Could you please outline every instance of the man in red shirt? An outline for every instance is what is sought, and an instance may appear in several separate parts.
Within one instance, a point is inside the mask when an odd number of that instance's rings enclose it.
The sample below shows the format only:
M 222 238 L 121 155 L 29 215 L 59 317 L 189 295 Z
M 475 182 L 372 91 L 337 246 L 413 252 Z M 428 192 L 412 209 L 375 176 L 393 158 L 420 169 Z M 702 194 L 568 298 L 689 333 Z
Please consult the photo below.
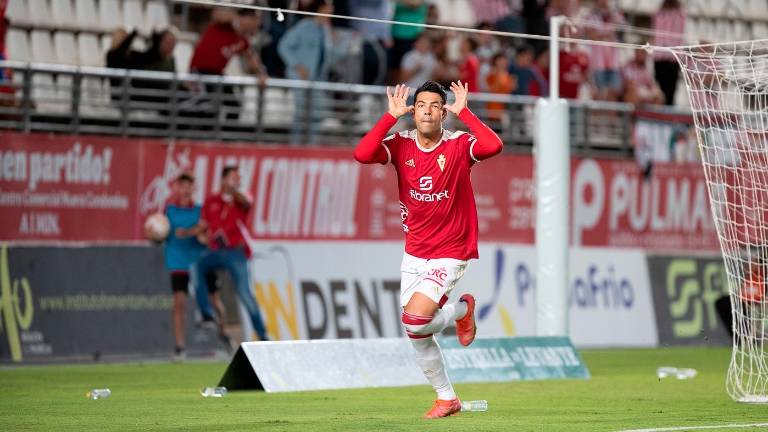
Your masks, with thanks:
M 203 205 L 198 230 L 207 232 L 208 249 L 202 253 L 195 267 L 196 283 L 196 299 L 204 321 L 213 320 L 214 313 L 208 300 L 209 287 L 205 275 L 218 270 L 225 270 L 230 273 L 238 296 L 250 315 L 253 327 L 261 340 L 268 340 L 258 305 L 250 289 L 250 281 L 248 271 L 248 258 L 251 252 L 244 236 L 245 224 L 251 205 L 250 201 L 240 190 L 240 176 L 236 166 L 227 166 L 222 171 L 221 192 L 207 198 Z
M 251 10 L 243 9 L 236 13 L 230 8 L 217 8 L 213 10 L 210 23 L 201 37 L 193 53 L 190 63 L 190 72 L 211 75 L 224 75 L 224 71 L 231 58 L 239 54 L 244 62 L 245 67 L 252 73 L 256 73 L 262 83 L 266 80 L 267 74 L 259 58 L 250 48 L 249 39 L 255 35 L 259 27 L 259 17 Z M 233 108 L 227 110 L 227 119 L 238 119 L 240 104 L 231 85 L 223 85 L 220 90 L 224 94 L 221 102 L 224 106 Z M 206 91 L 211 94 L 217 91 L 218 84 L 206 84 Z
M 392 163 L 397 173 L 402 221 L 406 239 L 405 252 L 401 267 L 401 290 L 402 322 L 416 352 L 416 360 L 437 393 L 437 400 L 425 418 L 445 417 L 460 411 L 461 405 L 448 378 L 440 349 L 433 336 L 455 322 L 459 341 L 464 346 L 471 344 L 476 332 L 474 316 L 475 298 L 469 294 L 462 295 L 459 302 L 447 304 L 448 296 L 465 272 L 469 259 L 477 258 L 478 220 L 469 172 L 475 163 L 499 153 L 502 148 L 502 140 L 467 108 L 468 86 L 460 82 L 450 85 L 456 99 L 453 104 L 446 104 L 446 92 L 440 84 L 428 80 L 416 90 L 412 107 L 406 104 L 409 88 L 398 84 L 391 95 L 388 88 L 389 109 L 358 145 L 353 155 L 361 163 Z M 472 133 L 445 131 L 442 126 L 448 112 L 455 114 L 471 129 Z M 385 136 L 400 116 L 413 113 L 416 129 Z

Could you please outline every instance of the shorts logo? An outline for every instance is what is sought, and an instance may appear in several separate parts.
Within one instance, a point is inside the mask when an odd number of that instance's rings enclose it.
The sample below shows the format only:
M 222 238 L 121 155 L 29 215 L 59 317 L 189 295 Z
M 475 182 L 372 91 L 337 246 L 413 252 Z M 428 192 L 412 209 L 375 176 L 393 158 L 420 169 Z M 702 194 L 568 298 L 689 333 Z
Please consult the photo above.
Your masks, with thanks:
M 432 190 L 433 184 L 433 180 L 431 176 L 424 176 L 419 179 L 419 184 L 420 190 L 425 191 L 427 191 Z
M 437 162 L 441 172 L 445 169 L 444 168 L 446 161 L 446 156 L 445 158 L 444 154 L 440 154 L 437 159 Z
M 443 288 L 447 275 L 447 271 L 445 267 L 430 269 L 424 279 L 434 282 Z
M 406 165 L 410 167 L 415 168 L 415 164 L 414 159 L 410 159 L 406 161 L 405 164 Z

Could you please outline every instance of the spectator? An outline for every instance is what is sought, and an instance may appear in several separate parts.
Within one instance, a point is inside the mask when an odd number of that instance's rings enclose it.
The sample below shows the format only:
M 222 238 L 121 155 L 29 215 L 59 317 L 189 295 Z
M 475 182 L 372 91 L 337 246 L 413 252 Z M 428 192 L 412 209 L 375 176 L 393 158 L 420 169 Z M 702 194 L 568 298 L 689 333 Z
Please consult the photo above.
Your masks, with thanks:
M 478 46 L 475 52 L 480 62 L 480 67 L 478 83 L 480 91 L 487 91 L 486 80 L 487 75 L 492 67 L 492 59 L 501 49 L 500 43 L 494 35 L 482 33 L 476 34 L 476 39 Z M 486 23 L 481 23 L 478 27 L 479 30 L 493 30 L 493 25 Z
M 137 68 L 145 70 L 171 72 L 176 72 L 175 60 L 173 54 L 177 41 L 175 29 L 168 28 L 152 34 L 150 47 L 144 52 L 137 56 Z
M 363 84 L 380 84 L 384 77 L 379 77 L 381 71 L 385 66 L 379 53 L 384 49 L 390 49 L 393 44 L 390 24 L 355 20 L 351 22 L 353 28 L 360 32 L 364 37 L 363 48 Z M 390 12 L 389 2 L 385 0 L 357 0 L 350 5 L 350 11 L 352 16 L 377 19 L 388 19 Z
M 580 87 L 588 81 L 589 58 L 585 52 L 574 50 L 568 50 L 562 49 L 559 54 L 559 97 L 569 99 L 578 99 Z
M 322 16 L 316 16 L 303 19 L 289 29 L 279 43 L 278 48 L 279 55 L 286 66 L 286 74 L 289 79 L 316 81 L 326 79 L 327 69 L 327 60 L 331 46 L 331 22 L 329 18 Z M 297 144 L 302 142 L 301 132 L 307 128 L 309 134 L 306 138 L 306 143 L 313 143 L 316 138 L 316 132 L 322 117 L 318 115 L 324 102 L 321 91 L 298 89 L 294 91 L 294 120 L 292 126 L 291 136 L 292 143 Z M 325 14 L 333 14 L 333 5 L 327 0 L 314 0 L 309 6 L 310 11 Z M 308 104 L 307 95 L 310 99 Z
M 388 0 L 356 0 L 350 6 L 350 12 L 352 16 L 358 17 L 384 20 L 389 18 L 390 8 Z M 392 44 L 392 37 L 390 25 L 386 23 L 371 22 L 355 20 L 351 22 L 352 27 L 359 32 L 365 37 L 374 39 L 380 41 L 384 47 L 389 48 Z
M 684 44 L 684 36 L 686 24 L 686 16 L 680 0 L 664 0 L 659 11 L 653 16 L 652 23 L 654 34 L 653 45 L 658 46 L 678 46 Z M 654 57 L 654 63 L 655 79 L 664 94 L 665 104 L 673 105 L 680 71 L 679 66 L 673 54 L 662 50 L 655 50 Z
M 15 88 L 12 81 L 12 70 L 8 68 L 0 69 L 0 107 L 14 107 L 18 104 L 15 98 Z M 5 4 L 0 0 L 0 28 L 0 61 L 7 60 L 5 45 L 6 33 L 9 23 L 8 19 L 4 16 L 5 10 L 4 11 Z M 0 115 L 0 120 L 7 117 L 4 115 Z
M 390 73 L 390 81 L 395 80 L 399 75 L 398 69 L 402 61 L 403 56 L 412 49 L 415 40 L 424 30 L 424 28 L 415 26 L 393 25 L 391 29 L 393 42 L 392 47 L 389 51 L 388 58 Z M 426 22 L 428 11 L 428 5 L 422 0 L 396 0 L 393 19 L 395 21 L 423 24 Z
M 127 33 L 124 29 L 117 29 L 112 33 L 111 40 L 111 46 L 106 55 L 106 59 L 105 63 L 107 68 L 128 69 L 132 69 L 135 64 L 135 57 L 137 53 L 131 48 L 134 40 L 137 35 L 137 30 L 134 29 L 131 33 Z M 118 102 L 121 98 L 123 82 L 123 78 L 118 77 L 110 78 L 110 86 L 112 90 L 111 99 Z
M 520 10 L 520 1 L 510 2 L 510 0 L 472 0 L 472 7 L 475 14 L 476 22 L 490 24 L 491 29 L 509 32 L 521 32 L 523 29 L 523 22 L 519 16 Z M 513 10 L 512 3 L 515 3 L 517 7 Z
M 480 62 L 474 51 L 479 47 L 477 43 L 472 37 L 467 37 L 462 40 L 460 48 L 460 54 L 462 61 L 459 67 L 460 78 L 458 79 L 467 84 L 469 92 L 477 92 L 479 89 L 478 83 L 480 70 Z
M 221 192 L 206 199 L 201 211 L 200 222 L 193 232 L 203 232 L 207 233 L 208 249 L 202 253 L 195 266 L 196 298 L 204 322 L 214 321 L 214 313 L 208 299 L 208 292 L 212 291 L 205 276 L 208 273 L 225 269 L 231 276 L 237 294 L 250 317 L 253 328 L 261 340 L 268 340 L 268 338 L 258 305 L 251 290 L 248 266 L 248 261 L 251 251 L 244 235 L 246 231 L 245 225 L 252 203 L 241 190 L 240 177 L 237 166 L 227 166 L 222 169 L 221 182 Z M 223 320 L 219 316 L 219 324 Z
M 617 101 L 622 91 L 621 77 L 619 69 L 618 48 L 598 45 L 592 45 L 590 54 L 591 78 L 594 84 L 596 93 L 595 97 L 600 100 Z M 587 18 L 588 23 L 587 30 L 587 38 L 592 40 L 612 42 L 618 41 L 616 26 L 625 23 L 623 16 L 620 11 L 613 8 L 610 0 L 595 0 L 595 3 Z
M 540 35 L 549 35 L 549 29 L 546 18 L 547 0 L 522 0 L 521 16 L 524 22 L 524 28 L 526 33 Z M 548 47 L 547 41 L 540 41 L 536 40 L 531 42 L 532 45 L 537 52 Z
M 512 94 L 521 95 L 531 95 L 531 87 L 534 83 L 542 87 L 546 85 L 544 78 L 539 71 L 534 68 L 534 53 L 533 48 L 527 45 L 523 45 L 517 49 L 515 56 L 514 63 L 510 64 L 509 69 L 510 74 L 514 76 L 517 85 Z
M 433 80 L 439 83 L 445 87 L 450 87 L 451 83 L 460 79 L 460 73 L 455 56 L 452 56 L 449 47 L 455 40 L 455 36 L 444 33 L 433 43 L 433 51 L 437 60 L 437 65 L 433 72 Z
M 194 228 L 199 222 L 201 207 L 193 202 L 194 184 L 194 179 L 191 175 L 183 173 L 173 183 L 174 194 L 165 206 L 165 214 L 168 219 L 170 226 L 169 234 L 164 244 L 164 262 L 170 277 L 170 285 L 173 295 L 172 321 L 175 344 L 174 353 L 174 361 L 182 361 L 185 357 L 185 338 L 186 304 L 190 279 L 190 269 L 205 248 L 203 243 L 196 238 L 197 233 Z M 211 291 L 208 295 L 213 302 L 220 316 L 223 316 L 223 305 L 217 292 Z M 222 319 L 219 328 L 219 337 L 229 351 L 232 347 L 230 339 L 224 330 Z M 216 287 L 216 273 L 206 273 L 207 285 L 212 288 Z
M 531 70 L 535 78 L 529 85 L 529 95 L 543 97 L 548 96 L 549 92 L 549 49 L 544 49 L 536 55 L 535 60 L 531 66 Z
M 152 34 L 149 48 L 145 51 L 132 54 L 132 66 L 136 69 L 174 73 L 176 69 L 173 53 L 177 40 L 174 29 L 169 28 Z M 171 97 L 170 92 L 172 83 L 168 80 L 146 79 L 133 79 L 131 83 L 132 87 L 140 90 L 131 94 L 131 100 L 156 104 L 161 114 L 167 115 Z
M 498 53 L 492 59 L 491 63 L 492 67 L 486 78 L 487 89 L 490 93 L 503 94 L 511 94 L 515 89 L 517 85 L 515 77 L 509 73 L 509 61 L 506 55 L 502 53 Z M 506 104 L 502 102 L 488 102 L 486 106 L 488 113 L 488 118 L 492 121 L 501 121 L 504 112 Z
M 269 76 L 278 77 L 285 77 L 285 66 L 282 62 L 277 51 L 277 46 L 279 41 L 297 16 L 293 14 L 284 14 L 283 19 L 278 21 L 276 14 L 270 13 L 263 14 L 264 22 L 265 40 L 261 52 L 261 59 Z M 267 6 L 272 8 L 289 9 L 292 2 L 291 0 L 267 0 Z
M 136 53 L 132 48 L 133 42 L 138 33 L 135 29 L 130 33 L 121 28 L 114 31 L 111 36 L 111 45 L 106 55 L 106 59 L 105 63 L 108 68 L 113 68 L 128 69 L 133 67 L 134 63 L 133 57 Z
M 420 87 L 424 82 L 431 80 L 434 70 L 437 65 L 437 61 L 431 50 L 432 44 L 428 36 L 423 32 L 416 40 L 412 50 L 405 54 L 402 61 L 400 81 L 404 83 L 409 87 L 416 89 Z
M 191 72 L 206 75 L 224 75 L 224 71 L 231 58 L 236 55 L 240 55 L 249 71 L 257 74 L 262 83 L 266 81 L 267 75 L 259 58 L 250 48 L 250 40 L 256 33 L 260 24 L 259 18 L 252 10 L 242 9 L 236 13 L 231 8 L 217 8 L 212 11 L 211 22 L 200 38 L 191 58 L 190 67 Z M 226 107 L 226 119 L 235 121 L 239 116 L 240 102 L 236 96 L 232 85 L 225 84 L 220 86 L 216 83 L 205 83 L 206 93 L 224 93 L 220 103 Z M 209 113 L 214 116 L 219 113 Z
M 548 22 L 551 17 L 555 16 L 576 17 L 579 11 L 579 0 L 549 0 L 549 1 L 545 9 L 545 17 Z
M 623 100 L 628 103 L 637 104 L 662 104 L 664 101 L 664 95 L 652 76 L 647 64 L 647 54 L 645 50 L 636 48 L 634 57 L 626 64 L 622 70 L 622 81 L 624 84 L 624 89 Z

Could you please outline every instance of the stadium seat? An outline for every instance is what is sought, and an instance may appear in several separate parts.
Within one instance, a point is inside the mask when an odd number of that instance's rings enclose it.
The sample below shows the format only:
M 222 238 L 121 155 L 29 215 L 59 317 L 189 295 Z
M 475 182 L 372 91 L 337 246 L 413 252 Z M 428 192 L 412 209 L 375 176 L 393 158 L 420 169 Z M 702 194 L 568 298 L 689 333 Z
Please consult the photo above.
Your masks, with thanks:
M 256 124 L 257 105 L 258 89 L 256 86 L 248 86 L 244 88 L 243 95 L 243 101 L 242 108 L 239 119 L 242 123 L 251 125 Z
M 52 74 L 42 73 L 37 73 L 32 76 L 31 98 L 34 102 L 36 110 L 42 112 L 55 112 L 60 111 L 60 107 L 56 100 L 57 98 L 56 86 Z
M 79 64 L 86 66 L 97 66 L 99 67 L 104 66 L 105 57 L 101 50 L 98 38 L 95 34 L 87 33 L 80 33 L 77 40 L 78 44 L 79 60 Z
M 166 29 L 170 24 L 168 5 L 163 1 L 151 0 L 146 3 L 146 21 L 149 31 Z
M 30 17 L 27 0 L 9 0 L 7 6 L 6 15 L 10 22 L 15 25 L 25 25 L 30 24 Z
M 103 28 L 99 23 L 98 12 L 95 0 L 75 0 L 75 12 L 77 25 L 80 29 L 93 30 L 100 30 Z
M 63 28 L 72 29 L 76 27 L 77 23 L 74 8 L 71 0 L 55 0 L 50 3 L 51 9 L 51 14 L 53 21 L 58 28 Z
M 264 92 L 263 115 L 263 121 L 265 125 L 272 126 L 278 126 L 287 127 L 293 122 L 294 102 L 294 98 L 292 93 L 289 89 L 267 87 Z
M 732 33 L 734 40 L 740 41 L 743 40 L 750 40 L 750 34 L 749 29 L 745 21 L 734 21 L 732 29 L 733 33 Z
M 759 19 L 764 20 L 768 19 L 768 3 L 764 0 L 749 0 L 749 5 L 748 9 L 749 15 L 752 19 Z
M 243 66 L 243 63 L 240 56 L 236 56 L 231 58 L 227 65 L 224 71 L 225 75 L 238 76 L 242 76 L 247 75 Z
M 768 24 L 761 22 L 753 22 L 752 25 L 751 39 L 761 39 L 768 38 Z
M 99 21 L 101 28 L 102 28 L 109 32 L 113 31 L 123 26 L 123 20 L 121 4 L 120 0 L 99 0 L 98 10 L 99 16 Z
M 28 35 L 26 31 L 13 28 L 8 30 L 7 37 L 7 41 L 8 59 L 13 60 L 27 62 L 32 60 L 32 58 Z
M 79 59 L 78 50 L 74 35 L 73 33 L 64 31 L 57 31 L 54 35 L 54 43 L 56 59 L 59 63 L 69 65 L 77 65 L 80 63 Z
M 99 44 L 101 51 L 101 53 L 104 57 L 108 51 L 109 51 L 111 47 L 112 35 L 110 34 L 103 34 L 99 39 Z
M 148 24 L 144 17 L 143 5 L 141 0 L 124 0 L 123 5 L 123 21 L 124 27 L 130 30 L 135 28 L 139 30 L 140 33 L 145 34 L 149 32 Z
M 31 51 L 31 58 L 33 62 L 50 63 L 56 63 L 57 60 L 49 32 L 44 30 L 33 30 L 30 35 Z
M 46 0 L 29 0 L 29 9 L 31 21 L 34 25 L 48 27 L 55 27 L 55 23 L 53 20 L 49 6 L 49 2 Z
M 189 66 L 194 49 L 193 44 L 187 41 L 179 41 L 176 46 L 173 53 L 176 65 L 177 72 L 182 73 L 187 73 L 189 70 Z

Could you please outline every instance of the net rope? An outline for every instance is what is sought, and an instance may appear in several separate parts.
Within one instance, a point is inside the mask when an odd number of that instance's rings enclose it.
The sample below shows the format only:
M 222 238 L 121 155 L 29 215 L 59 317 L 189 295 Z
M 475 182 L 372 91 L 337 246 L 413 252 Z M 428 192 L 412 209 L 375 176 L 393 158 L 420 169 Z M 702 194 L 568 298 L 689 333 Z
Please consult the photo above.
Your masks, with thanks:
M 682 70 L 690 102 L 715 225 L 724 261 L 732 314 L 733 348 L 726 383 L 727 392 L 735 401 L 768 403 L 768 366 L 766 355 L 766 318 L 765 277 L 768 264 L 768 139 L 768 40 L 679 47 L 673 50 Z

